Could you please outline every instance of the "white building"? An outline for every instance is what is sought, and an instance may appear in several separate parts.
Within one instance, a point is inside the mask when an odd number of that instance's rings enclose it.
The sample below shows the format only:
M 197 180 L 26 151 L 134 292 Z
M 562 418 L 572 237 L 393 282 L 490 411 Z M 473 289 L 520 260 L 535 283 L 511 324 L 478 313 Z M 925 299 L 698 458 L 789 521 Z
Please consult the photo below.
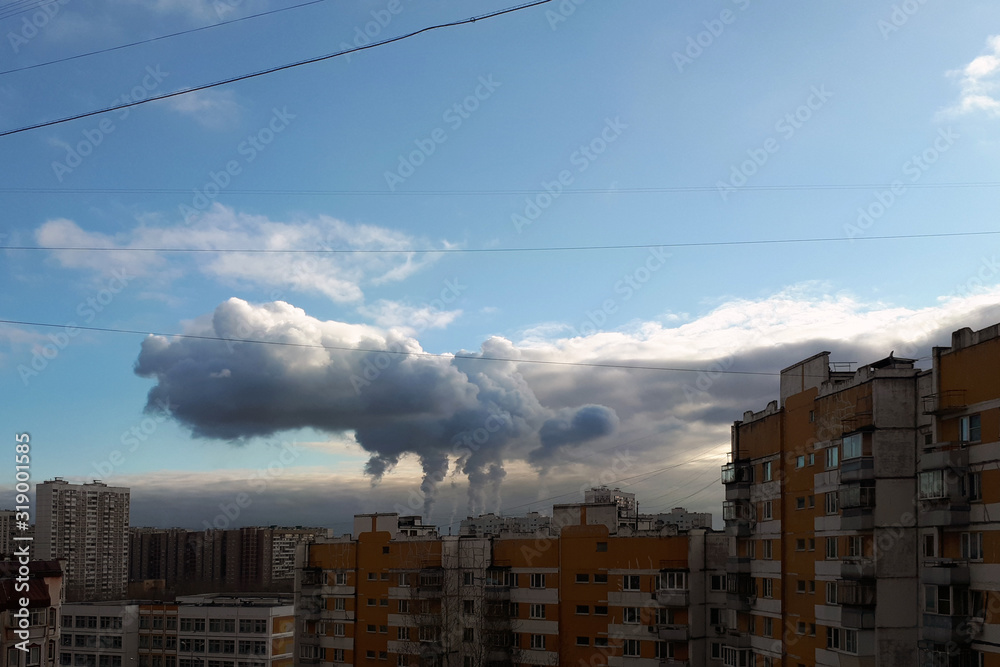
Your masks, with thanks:
M 123 487 L 110 487 L 96 480 L 89 484 L 71 484 L 58 477 L 36 486 L 35 557 L 42 560 L 66 559 L 66 601 L 93 601 L 122 599 L 126 595 L 128 576 L 128 538 L 130 489 Z

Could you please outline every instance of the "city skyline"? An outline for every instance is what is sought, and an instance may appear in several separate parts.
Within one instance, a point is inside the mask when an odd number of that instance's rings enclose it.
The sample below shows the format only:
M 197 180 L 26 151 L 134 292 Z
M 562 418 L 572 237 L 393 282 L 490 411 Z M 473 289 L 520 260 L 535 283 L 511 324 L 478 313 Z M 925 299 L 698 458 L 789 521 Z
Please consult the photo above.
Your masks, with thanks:
M 1000 40 L 992 33 L 1000 12 L 992 3 L 838 5 L 780 6 L 737 0 L 687 7 L 640 2 L 613 9 L 596 3 L 548 3 L 282 72 L 3 137 L 2 183 L 2 319 L 57 326 L 0 325 L 0 381 L 15 431 L 32 433 L 32 479 L 94 480 L 132 488 L 131 513 L 137 526 L 320 525 L 342 530 L 356 513 L 405 509 L 445 528 L 479 512 L 538 510 L 603 482 L 652 499 L 649 512 L 680 505 L 718 515 L 723 495 L 717 478 L 733 421 L 771 400 L 781 368 L 823 349 L 855 367 L 896 353 L 927 369 L 932 346 L 948 344 L 952 330 L 997 322 L 1000 287 L 992 214 Z M 67 4 L 30 31 L 20 15 L 0 16 L 6 43 L 0 80 L 0 133 L 118 103 L 134 101 L 502 9 L 503 2 L 418 4 L 406 0 L 299 7 L 261 0 L 250 3 Z M 83 58 L 80 54 L 243 18 L 238 22 Z M 270 344 L 210 341 L 198 336 L 259 340 Z

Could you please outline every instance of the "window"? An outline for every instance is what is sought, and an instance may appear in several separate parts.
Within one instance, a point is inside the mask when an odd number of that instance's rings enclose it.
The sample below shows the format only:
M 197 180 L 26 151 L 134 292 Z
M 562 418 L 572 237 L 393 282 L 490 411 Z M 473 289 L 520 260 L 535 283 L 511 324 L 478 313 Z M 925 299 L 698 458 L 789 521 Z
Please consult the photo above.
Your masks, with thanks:
M 630 639 L 625 639 L 623 643 L 623 655 L 627 657 L 638 657 L 640 654 L 640 643 L 638 640 Z
M 837 589 L 837 583 L 833 581 L 827 581 L 826 584 L 826 600 L 827 604 L 838 604 Z
M 761 464 L 762 466 L 762 481 L 767 482 L 772 480 L 772 462 L 768 461 Z
M 470 586 L 474 584 L 474 573 L 470 571 L 464 571 L 463 574 L 463 585 Z
M 606 584 L 608 581 L 607 574 L 594 574 L 593 580 L 595 584 Z
M 815 551 L 815 538 L 808 538 L 808 550 L 811 551 Z
M 372 572 L 368 572 L 367 577 L 368 581 L 376 581 L 378 578 L 378 573 Z
M 608 548 L 608 543 L 606 542 L 597 542 L 596 545 L 596 551 L 599 552 L 607 552 Z
M 376 632 L 376 625 L 374 624 L 367 624 L 367 632 L 371 634 L 377 633 Z
M 815 497 L 814 495 L 811 495 L 807 496 L 808 507 L 810 508 L 814 508 L 815 506 Z
M 545 635 L 535 634 L 530 635 L 530 648 L 534 650 L 545 650 Z
M 398 613 L 408 613 L 409 609 L 409 600 L 398 600 Z
M 827 648 L 831 650 L 836 650 L 856 654 L 857 652 L 857 634 L 856 630 L 830 627 L 832 628 L 827 628 Z
M 589 574 L 577 573 L 576 576 L 576 583 L 589 583 L 590 579 Z
M 710 625 L 722 625 L 723 623 L 722 619 L 724 610 L 717 608 L 709 608 L 709 615 Z
M 541 573 L 531 573 L 530 576 L 530 588 L 545 588 L 545 574 Z
M 608 637 L 594 637 L 594 647 L 608 647 Z
M 771 540 L 762 540 L 762 559 L 767 560 L 771 560 L 773 555 L 773 544 Z
M 806 593 L 806 580 L 798 580 L 796 583 L 796 587 L 797 593 Z
M 387 634 L 388 632 L 388 626 L 386 625 L 379 625 L 378 633 L 383 634 Z
M 100 629 L 122 629 L 122 617 L 114 617 L 102 616 L 100 619 Z M 65 621 L 67 617 L 64 617 L 64 627 L 66 627 Z
M 622 586 L 624 591 L 636 591 L 640 590 L 640 579 L 639 575 L 623 575 L 622 580 Z
M 796 541 L 796 551 L 805 551 L 806 540 L 803 538 L 797 538 Z
M 800 455 L 796 457 L 796 468 L 801 468 L 805 467 L 806 463 L 806 458 L 804 455 Z
M 594 605 L 594 615 L 608 615 L 608 606 Z
M 811 466 L 815 464 L 815 454 L 816 453 L 812 452 L 808 454 L 808 461 L 807 465 Z
M 875 488 L 870 481 L 867 486 L 862 483 L 853 483 L 842 486 L 840 490 L 840 504 L 842 508 L 871 508 L 875 506 Z
M 918 494 L 920 499 L 935 499 L 945 497 L 944 470 L 930 470 L 932 471 L 921 472 L 919 479 L 919 489 Z
M 763 636 L 767 637 L 771 637 L 773 634 L 773 619 L 769 617 L 764 617 L 763 622 Z
M 756 559 L 756 541 L 750 540 L 747 544 L 747 556 L 751 559 Z
M 334 599 L 334 610 L 338 611 L 342 611 L 346 610 L 346 598 L 338 597 Z
M 727 587 L 726 586 L 726 575 L 711 575 L 710 580 L 710 589 L 713 591 L 725 591 Z
M 263 619 L 241 619 L 239 624 L 241 633 L 251 633 L 262 634 L 267 632 L 267 620 Z
M 529 604 L 529 618 L 534 619 L 544 619 L 546 611 L 544 604 Z
M 668 572 L 662 572 L 658 576 L 657 589 L 687 590 L 687 573 L 682 571 L 670 571 Z
M 367 601 L 367 606 L 372 607 L 377 606 L 377 600 L 373 598 L 368 598 Z
M 762 578 L 762 597 L 767 598 L 773 598 L 773 579 L 769 578 Z
M 835 490 L 834 492 L 827 492 L 825 495 L 825 511 L 827 515 L 838 514 L 838 494 Z
M 847 557 L 863 557 L 863 542 L 861 536 L 849 536 L 847 540 Z
M 959 422 L 960 440 L 963 442 L 979 442 L 981 439 L 981 422 L 979 413 L 972 415 L 961 417 Z
M 333 636 L 340 637 L 345 636 L 345 628 L 344 624 L 340 623 L 335 623 L 333 626 Z
M 346 585 L 346 573 L 335 573 L 334 577 L 335 585 Z
M 723 644 L 720 642 L 712 642 L 711 647 L 711 655 L 712 659 L 722 659 L 722 652 Z
M 974 560 L 982 560 L 983 556 L 982 537 L 982 532 L 977 532 L 973 533 L 961 533 L 961 553 L 963 559 Z
M 809 580 L 808 583 L 808 592 L 811 594 L 815 594 L 816 590 L 815 580 Z
M 838 543 L 836 537 L 827 537 L 826 540 L 826 559 L 834 559 L 838 558 Z
M 576 646 L 590 646 L 589 637 L 583 636 L 576 636 Z
M 844 460 L 861 457 L 863 452 L 863 445 L 862 434 L 858 433 L 844 437 L 842 445 L 843 449 L 842 459 Z
M 969 501 L 978 501 L 982 500 L 982 489 L 981 472 L 971 472 L 966 475 L 966 487 L 967 497 Z
M 839 448 L 835 447 L 829 447 L 825 449 L 825 457 L 826 469 L 833 469 L 838 467 L 838 458 Z
M 467 628 L 463 628 L 463 642 L 474 642 L 475 638 L 474 628 L 465 627 Z
M 768 500 L 763 502 L 763 519 L 768 520 L 773 518 L 772 509 L 772 501 Z
M 926 533 L 923 537 L 923 556 L 927 558 L 933 558 L 937 557 L 937 553 L 936 544 L 937 542 L 935 533 Z
M 623 624 L 639 624 L 641 616 L 639 607 L 624 607 L 622 611 L 623 613 Z
M 581 615 L 585 615 L 589 614 L 589 605 L 576 605 L 576 614 Z
M 797 497 L 796 500 L 796 509 L 800 510 L 805 509 L 806 504 L 806 500 L 805 497 Z

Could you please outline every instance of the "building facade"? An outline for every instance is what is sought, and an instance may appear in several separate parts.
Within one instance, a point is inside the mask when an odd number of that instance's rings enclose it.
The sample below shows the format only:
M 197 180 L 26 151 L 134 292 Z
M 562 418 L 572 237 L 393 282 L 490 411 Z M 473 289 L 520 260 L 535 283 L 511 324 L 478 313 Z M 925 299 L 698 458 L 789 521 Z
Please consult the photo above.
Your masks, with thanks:
M 478 526 L 499 525 L 503 530 L 492 535 L 482 530 L 456 536 L 440 536 L 428 527 L 416 536 L 399 529 L 397 514 L 358 516 L 354 534 L 303 546 L 296 586 L 298 664 L 491 666 L 522 665 L 721 665 L 721 643 L 714 661 L 711 656 L 713 640 L 718 639 L 714 622 L 725 608 L 726 535 L 700 530 L 681 535 L 674 530 L 638 531 L 619 523 L 619 515 L 632 512 L 615 501 L 561 506 L 547 529 L 531 533 L 512 532 L 510 522 L 481 521 Z
M 65 595 L 63 569 L 61 561 L 31 561 L 25 566 L 18 561 L 0 561 L 0 635 L 2 642 L 0 649 L 0 667 L 55 667 L 60 635 L 58 620 Z M 22 566 L 27 568 L 27 575 L 23 574 Z
M 128 538 L 130 490 L 124 487 L 110 487 L 98 481 L 87 484 L 71 484 L 59 478 L 36 485 L 35 555 L 42 560 L 65 559 L 66 601 L 95 601 L 120 599 L 125 597 L 128 579 Z

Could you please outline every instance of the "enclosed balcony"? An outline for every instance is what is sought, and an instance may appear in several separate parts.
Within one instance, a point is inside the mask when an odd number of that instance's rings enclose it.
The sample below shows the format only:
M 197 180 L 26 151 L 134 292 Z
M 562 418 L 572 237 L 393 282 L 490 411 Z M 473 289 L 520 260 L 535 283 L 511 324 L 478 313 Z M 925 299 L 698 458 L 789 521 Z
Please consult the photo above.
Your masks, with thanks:
M 920 573 L 921 583 L 930 585 L 945 586 L 968 586 L 970 582 L 970 570 L 968 561 L 956 559 L 943 559 L 929 559 L 924 561 Z
M 690 628 L 686 625 L 669 624 L 658 626 L 657 631 L 658 638 L 663 641 L 679 642 L 680 641 L 688 641 L 690 634 Z
M 867 558 L 853 557 L 855 558 L 845 558 L 841 563 L 841 578 L 847 580 L 852 580 L 871 579 L 875 577 L 875 563 L 873 559 Z
M 726 500 L 750 500 L 750 488 L 753 482 L 753 465 L 746 459 L 736 461 L 725 464 L 722 468 L 722 481 L 726 488 Z
M 726 577 L 727 587 L 727 603 L 730 608 L 739 611 L 749 611 L 756 599 L 756 583 L 753 577 L 748 574 L 731 573 Z
M 756 523 L 756 513 L 754 504 L 747 500 L 728 500 L 723 502 L 723 517 L 728 535 L 738 537 L 746 537 L 752 534 Z

